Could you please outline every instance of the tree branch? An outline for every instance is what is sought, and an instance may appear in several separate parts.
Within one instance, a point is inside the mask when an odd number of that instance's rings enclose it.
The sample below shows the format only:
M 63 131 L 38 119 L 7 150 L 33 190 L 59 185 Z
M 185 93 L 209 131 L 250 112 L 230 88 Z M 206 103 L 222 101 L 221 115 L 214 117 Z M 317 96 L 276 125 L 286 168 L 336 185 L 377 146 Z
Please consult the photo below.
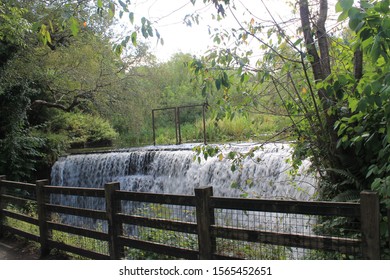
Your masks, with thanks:
M 317 29 L 316 36 L 317 34 L 318 44 L 319 48 L 321 57 L 321 64 L 324 78 L 328 77 L 330 75 L 331 71 L 330 62 L 328 42 L 327 31 L 326 33 L 325 23 L 327 18 L 328 4 L 327 0 L 321 0 L 320 2 L 320 6 L 319 17 L 317 21 Z

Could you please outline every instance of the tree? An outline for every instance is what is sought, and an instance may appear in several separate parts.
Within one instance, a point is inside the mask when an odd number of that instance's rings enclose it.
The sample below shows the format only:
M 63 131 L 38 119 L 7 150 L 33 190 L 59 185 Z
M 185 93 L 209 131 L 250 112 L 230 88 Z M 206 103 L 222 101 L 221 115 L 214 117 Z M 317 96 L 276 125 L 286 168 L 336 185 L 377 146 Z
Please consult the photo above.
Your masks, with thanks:
M 103 12 L 95 16 L 90 10 L 89 1 L 68 1 L 61 3 L 50 1 L 2 1 L 1 6 L 1 31 L 0 41 L 1 55 L 7 58 L 1 61 L 0 94 L 0 152 L 1 156 L 0 173 L 6 174 L 11 178 L 20 180 L 29 178 L 36 170 L 38 161 L 49 159 L 48 165 L 76 139 L 72 136 L 76 119 L 60 112 L 81 113 L 95 116 L 95 130 L 84 129 L 84 133 L 90 133 L 95 135 L 84 135 L 79 139 L 85 139 L 89 143 L 93 141 L 109 143 L 112 139 L 102 139 L 102 135 L 96 129 L 107 129 L 107 124 L 99 119 L 107 105 L 117 100 L 127 89 L 125 85 L 131 76 L 131 68 L 146 56 L 148 50 L 139 45 L 132 54 L 121 58 L 114 50 L 107 33 L 101 33 L 103 24 L 108 28 L 111 21 L 110 16 L 105 22 Z M 64 120 L 61 127 L 54 125 L 59 116 L 67 116 L 67 120 L 74 122 L 66 129 Z M 89 117 L 78 115 L 80 120 L 92 124 Z M 88 24 L 79 26 L 79 20 L 88 20 Z M 110 137 L 114 137 L 116 133 L 105 133 Z M 19 27 L 11 26 L 18 23 Z M 22 32 L 23 25 L 27 28 Z

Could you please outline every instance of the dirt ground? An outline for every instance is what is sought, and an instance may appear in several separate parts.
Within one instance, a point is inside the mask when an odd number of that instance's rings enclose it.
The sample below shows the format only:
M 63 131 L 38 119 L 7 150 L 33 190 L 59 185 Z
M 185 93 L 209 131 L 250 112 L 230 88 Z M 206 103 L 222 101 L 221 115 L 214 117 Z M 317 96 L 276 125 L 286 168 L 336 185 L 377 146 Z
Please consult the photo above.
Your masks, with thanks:
M 5 238 L 0 239 L 0 260 L 35 260 L 39 259 L 39 250 L 37 246 L 30 242 L 10 236 Z
M 44 258 L 40 258 L 39 245 L 21 238 L 19 238 L 12 236 L 8 236 L 0 239 L 0 260 L 37 260 L 41 259 L 43 260 L 54 259 L 61 260 L 70 259 L 66 255 L 60 254 L 52 254 Z

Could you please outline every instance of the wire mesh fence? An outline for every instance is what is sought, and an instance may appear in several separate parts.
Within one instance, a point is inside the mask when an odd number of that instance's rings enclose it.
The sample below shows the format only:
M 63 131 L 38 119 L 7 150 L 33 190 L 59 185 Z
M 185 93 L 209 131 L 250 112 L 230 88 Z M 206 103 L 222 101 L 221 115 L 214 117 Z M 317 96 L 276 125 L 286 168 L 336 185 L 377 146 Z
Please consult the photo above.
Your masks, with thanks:
M 353 247 L 343 249 L 343 253 L 338 252 L 336 248 L 342 247 L 344 243 L 343 239 L 347 238 L 359 242 L 360 240 L 360 223 L 354 219 L 343 217 L 334 217 L 311 215 L 284 213 L 248 211 L 221 209 L 215 209 L 216 236 L 220 230 L 239 229 L 249 231 L 249 233 L 258 232 L 261 237 L 257 237 L 258 242 L 252 242 L 222 238 L 217 238 L 216 247 L 216 253 L 222 255 L 232 257 L 248 259 L 336 259 L 361 258 L 360 249 Z M 331 238 L 334 248 L 323 248 L 323 240 L 328 237 Z M 294 239 L 305 239 L 303 246 L 309 248 L 303 248 L 291 245 Z M 241 237 L 234 237 L 238 239 Z
M 117 189 L 112 189 L 112 196 L 107 195 L 109 188 L 92 190 L 60 187 L 43 187 L 48 191 L 69 193 L 62 196 L 73 201 L 73 207 L 53 198 L 48 202 L 31 201 L 26 204 L 26 199 L 13 197 L 3 190 L 0 194 L 2 201 L 1 213 L 3 225 L 9 228 L 17 228 L 31 233 L 30 237 L 42 241 L 42 223 L 46 227 L 45 231 L 50 245 L 64 244 L 95 253 L 89 256 L 112 257 L 113 242 L 123 251 L 121 257 L 128 259 L 149 259 L 200 258 L 205 245 L 200 240 L 212 240 L 206 244 L 210 247 L 210 258 L 267 259 L 356 259 L 376 257 L 378 239 L 371 239 L 380 233 L 371 230 L 379 226 L 367 201 L 371 200 L 378 205 L 378 197 L 370 193 L 363 193 L 361 203 L 340 203 L 263 200 L 213 197 L 211 188 L 197 189 L 194 196 L 143 193 L 120 191 L 117 183 Z M 85 197 L 95 197 L 100 204 L 96 210 L 96 203 L 86 203 Z M 43 206 L 47 209 L 45 215 L 39 214 Z M 117 227 L 121 230 L 113 231 L 112 227 Z M 6 200 L 15 201 L 7 205 Z M 21 201 L 22 206 L 15 206 Z
M 158 203 L 132 202 L 131 212 L 128 206 L 126 207 L 127 211 L 122 211 L 126 214 L 130 215 L 134 218 L 143 218 L 155 224 L 155 227 L 149 227 L 140 225 L 128 224 L 123 224 L 123 231 L 125 236 L 135 240 L 145 241 L 159 244 L 170 247 L 198 251 L 198 241 L 197 234 L 172 230 L 164 229 L 164 226 L 157 226 L 165 221 L 173 222 L 196 223 L 195 207 L 191 206 L 163 204 Z M 175 259 L 176 257 L 157 253 L 146 250 L 142 250 L 128 247 L 125 247 L 125 259 Z

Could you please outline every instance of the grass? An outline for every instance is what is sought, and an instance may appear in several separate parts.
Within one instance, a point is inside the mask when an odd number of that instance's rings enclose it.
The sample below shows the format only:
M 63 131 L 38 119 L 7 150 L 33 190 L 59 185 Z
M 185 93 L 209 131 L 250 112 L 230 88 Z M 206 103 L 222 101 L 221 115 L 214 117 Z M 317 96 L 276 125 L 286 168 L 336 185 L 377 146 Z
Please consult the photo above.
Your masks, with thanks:
M 108 255 L 108 242 L 78 235 L 55 230 L 51 231 L 51 240 L 59 242 L 86 250 Z M 4 225 L 20 230 L 24 232 L 33 234 L 39 237 L 39 227 L 33 224 L 8 217 L 5 217 L 3 221 Z M 37 214 L 34 207 L 30 205 L 30 210 L 27 208 L 21 209 L 9 204 L 6 209 L 17 213 L 27 215 L 34 218 L 37 218 Z M 86 259 L 83 257 L 75 254 L 69 253 L 65 254 L 74 259 Z M 59 255 L 63 256 L 65 253 L 54 249 L 51 255 Z M 59 222 L 59 217 L 55 215 L 51 217 L 53 221 Z M 33 245 L 39 248 L 39 243 L 32 242 Z
M 218 238 L 216 246 L 218 254 L 248 259 L 287 259 L 287 254 L 284 247 L 231 240 Z M 131 237 L 170 246 L 194 250 L 198 250 L 198 238 L 196 234 L 190 234 L 160 229 L 141 227 L 136 228 L 136 236 Z M 67 244 L 72 246 L 99 253 L 109 255 L 108 248 L 108 242 L 55 230 L 51 231 L 51 240 Z M 149 206 L 139 208 L 136 214 L 147 217 L 151 217 L 172 220 L 181 220 L 174 215 L 183 215 L 168 207 L 157 204 L 150 204 Z M 177 258 L 149 251 L 125 247 L 125 255 L 127 259 L 140 260 L 175 259 Z M 35 225 L 11 218 L 5 216 L 4 224 L 10 227 L 18 229 L 39 236 L 39 227 Z M 51 253 L 62 256 L 66 255 L 73 259 L 86 259 L 83 257 L 75 254 L 62 252 L 55 249 Z M 26 209 L 22 211 L 10 205 L 7 209 L 16 212 L 26 214 Z M 36 217 L 36 211 L 27 211 L 31 217 Z M 188 218 L 189 213 L 188 210 L 184 210 L 184 215 Z M 59 216 L 53 216 L 52 219 L 59 222 Z M 33 243 L 37 250 L 39 249 L 39 243 Z M 102 231 L 98 224 L 97 231 Z
M 249 116 L 239 115 L 231 119 L 227 117 L 220 119 L 208 118 L 206 121 L 206 134 L 207 142 L 249 141 L 253 140 L 255 141 L 264 139 L 281 131 L 290 125 L 288 119 L 286 118 L 269 115 L 263 115 Z M 183 123 L 180 127 L 182 143 L 191 142 L 203 142 L 203 121 L 201 118 L 192 123 Z M 157 128 L 155 132 L 157 144 L 176 144 L 176 132 L 174 124 Z

